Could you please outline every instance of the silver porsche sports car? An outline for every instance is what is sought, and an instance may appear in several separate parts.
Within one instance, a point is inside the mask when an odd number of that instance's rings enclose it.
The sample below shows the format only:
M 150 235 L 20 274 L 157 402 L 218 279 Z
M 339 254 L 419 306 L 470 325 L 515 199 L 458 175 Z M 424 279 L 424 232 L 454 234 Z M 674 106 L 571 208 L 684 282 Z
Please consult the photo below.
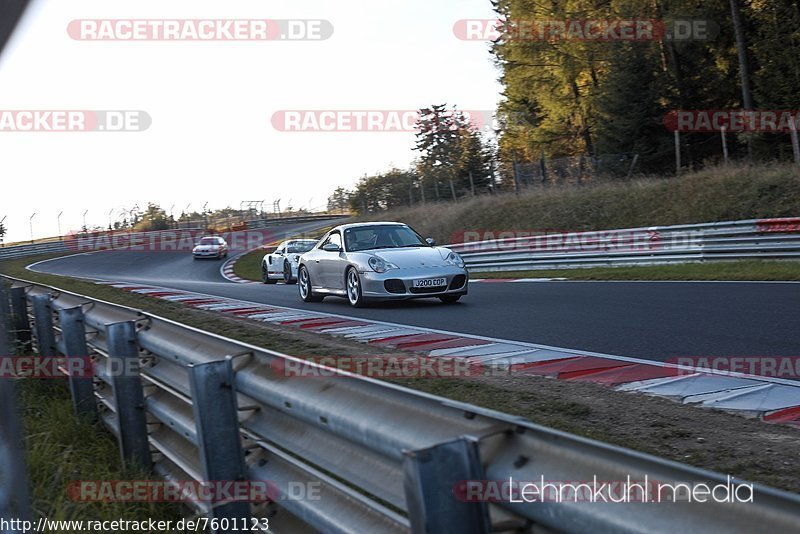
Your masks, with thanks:
M 310 250 L 316 245 L 318 241 L 313 239 L 297 239 L 285 241 L 278 246 L 275 251 L 264 256 L 262 260 L 262 281 L 266 284 L 274 284 L 282 279 L 286 284 L 292 284 L 296 282 L 297 278 L 297 272 L 300 255 Z
M 328 232 L 314 248 L 300 257 L 298 272 L 299 293 L 304 302 L 317 302 L 330 295 L 346 297 L 352 306 L 359 307 L 371 300 L 403 299 L 437 297 L 445 303 L 455 303 L 468 292 L 468 273 L 461 257 L 449 249 L 435 246 L 432 239 L 425 239 L 405 224 L 392 222 L 379 222 L 341 225 Z

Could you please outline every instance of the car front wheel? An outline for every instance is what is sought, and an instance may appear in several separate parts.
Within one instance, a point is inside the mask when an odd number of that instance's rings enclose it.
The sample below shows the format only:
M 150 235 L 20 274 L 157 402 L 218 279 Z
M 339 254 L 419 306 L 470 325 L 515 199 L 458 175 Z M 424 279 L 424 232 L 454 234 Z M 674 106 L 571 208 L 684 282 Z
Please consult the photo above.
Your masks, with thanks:
M 269 277 L 268 270 L 266 264 L 262 264 L 262 282 L 265 284 L 274 284 L 278 281 L 277 280 L 271 279 Z
M 360 282 L 360 278 L 356 269 L 352 267 L 347 270 L 346 279 L 346 286 L 348 302 L 355 308 L 363 307 L 365 304 L 365 300 L 363 296 Z
M 312 284 L 308 271 L 305 266 L 299 266 L 298 277 L 299 294 L 304 302 L 320 302 L 323 300 L 324 296 L 313 295 Z
M 290 265 L 289 261 L 285 261 L 283 269 L 283 279 L 285 284 L 296 284 L 296 279 L 292 275 L 291 265 Z

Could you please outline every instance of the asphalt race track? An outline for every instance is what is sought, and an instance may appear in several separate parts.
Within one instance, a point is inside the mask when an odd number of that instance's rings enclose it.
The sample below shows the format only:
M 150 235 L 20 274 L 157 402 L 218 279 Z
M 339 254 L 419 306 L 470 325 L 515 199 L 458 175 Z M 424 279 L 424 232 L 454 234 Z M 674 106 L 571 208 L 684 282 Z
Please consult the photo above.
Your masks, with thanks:
M 329 297 L 322 303 L 305 304 L 300 300 L 296 285 L 235 284 L 222 278 L 219 271 L 223 262 L 212 260 L 195 261 L 189 253 L 116 251 L 77 255 L 38 264 L 32 269 L 40 272 L 113 281 L 149 284 L 263 303 L 307 309 L 403 324 L 661 361 L 678 356 L 800 356 L 800 283 L 696 282 L 589 282 L 471 283 L 468 296 L 456 305 L 443 305 L 436 299 L 377 304 L 367 309 L 352 309 L 344 299 Z M 310 230 L 307 224 L 275 229 L 276 233 Z

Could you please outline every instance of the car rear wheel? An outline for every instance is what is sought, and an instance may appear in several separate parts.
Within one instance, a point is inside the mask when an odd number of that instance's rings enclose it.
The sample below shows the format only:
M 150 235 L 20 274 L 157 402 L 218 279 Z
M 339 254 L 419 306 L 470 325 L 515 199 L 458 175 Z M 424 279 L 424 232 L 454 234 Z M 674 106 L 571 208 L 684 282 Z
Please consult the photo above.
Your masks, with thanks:
M 273 284 L 277 283 L 277 280 L 271 279 L 269 277 L 267 265 L 262 263 L 262 280 L 264 284 Z
M 457 302 L 458 302 L 461 297 L 461 295 L 447 295 L 443 296 L 438 297 L 443 303 L 448 304 L 453 304 Z
M 296 284 L 296 279 L 292 275 L 291 265 L 288 260 L 284 262 L 283 271 L 283 279 L 286 284 Z
M 304 302 L 320 302 L 323 300 L 324 296 L 313 295 L 312 284 L 308 271 L 304 266 L 299 266 L 298 279 L 299 291 L 301 298 Z
M 363 296 L 360 282 L 360 278 L 356 269 L 352 267 L 347 270 L 346 277 L 346 286 L 348 302 L 355 308 L 363 307 L 365 304 L 365 300 Z

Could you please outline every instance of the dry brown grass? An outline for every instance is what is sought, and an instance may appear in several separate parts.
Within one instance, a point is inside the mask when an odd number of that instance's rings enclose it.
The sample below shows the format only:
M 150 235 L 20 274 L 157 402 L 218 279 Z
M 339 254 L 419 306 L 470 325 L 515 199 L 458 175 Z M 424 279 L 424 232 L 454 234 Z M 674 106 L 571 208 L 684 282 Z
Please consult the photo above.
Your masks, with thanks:
M 579 188 L 531 188 L 519 195 L 507 194 L 480 197 L 455 203 L 432 203 L 394 210 L 360 218 L 364 220 L 395 220 L 406 222 L 426 236 L 431 236 L 441 243 L 449 243 L 453 235 L 466 231 L 494 230 L 594 230 L 628 228 L 656 225 L 669 225 L 768 217 L 800 216 L 800 171 L 789 165 L 712 167 L 677 178 L 648 178 L 624 182 L 592 184 Z

